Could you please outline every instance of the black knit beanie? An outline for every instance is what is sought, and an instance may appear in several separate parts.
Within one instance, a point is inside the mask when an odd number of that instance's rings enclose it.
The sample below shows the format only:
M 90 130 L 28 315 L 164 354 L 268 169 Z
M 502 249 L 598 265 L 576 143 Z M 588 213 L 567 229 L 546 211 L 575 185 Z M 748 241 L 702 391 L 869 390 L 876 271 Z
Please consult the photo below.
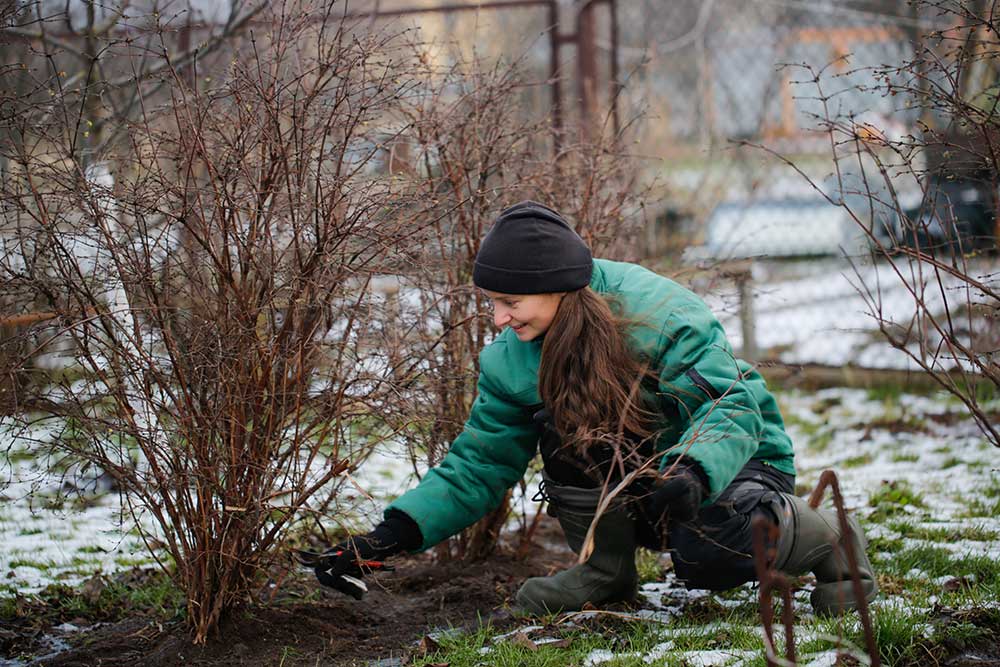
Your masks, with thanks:
M 473 281 L 480 288 L 496 292 L 511 294 L 532 294 L 575 291 L 589 285 L 592 273 L 592 256 L 589 248 L 558 213 L 544 205 L 531 201 L 524 201 L 503 210 L 482 242 L 474 264 Z

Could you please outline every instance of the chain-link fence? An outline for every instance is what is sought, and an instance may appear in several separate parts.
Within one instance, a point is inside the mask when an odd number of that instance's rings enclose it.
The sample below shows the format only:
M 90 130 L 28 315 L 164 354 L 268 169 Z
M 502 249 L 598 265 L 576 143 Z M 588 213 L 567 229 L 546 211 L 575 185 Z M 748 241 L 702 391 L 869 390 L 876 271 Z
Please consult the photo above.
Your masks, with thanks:
M 703 293 L 725 324 L 736 347 L 755 360 L 912 369 L 913 361 L 887 343 L 878 325 L 888 320 L 906 327 L 918 310 L 908 285 L 892 279 L 892 268 L 872 260 L 872 243 L 892 241 L 900 214 L 916 216 L 927 196 L 927 154 L 916 154 L 886 179 L 881 170 L 897 156 L 898 146 L 933 121 L 947 121 L 910 94 L 887 94 L 888 88 L 903 89 L 923 72 L 903 64 L 920 60 L 929 33 L 955 24 L 956 17 L 906 1 L 804 2 L 799 0 L 617 0 L 614 22 L 609 1 L 595 4 L 596 90 L 601 91 L 597 124 L 610 128 L 609 81 L 617 70 L 619 116 L 646 175 L 661 184 L 660 195 L 644 203 L 648 230 L 644 251 L 648 261 Z M 580 9 L 588 3 L 559 1 L 556 24 L 544 5 L 509 8 L 422 15 L 406 19 L 428 43 L 443 39 L 464 51 L 519 60 L 541 83 L 525 100 L 525 113 L 551 112 L 552 30 L 560 34 L 556 60 L 564 113 L 569 123 L 579 119 L 586 84 L 581 84 Z M 977 207 L 983 223 L 976 233 L 991 232 L 994 191 L 975 186 L 948 194 Z M 862 151 L 831 131 L 831 124 L 871 140 Z M 390 12 L 413 2 L 379 3 L 380 10 Z M 715 267 L 710 280 L 694 268 Z M 446 49 L 437 49 L 436 56 L 447 60 Z
M 852 118 L 897 135 L 912 129 L 918 115 L 911 101 L 885 96 L 874 77 L 874 69 L 912 59 L 920 26 L 932 27 L 930 20 L 887 12 L 909 12 L 907 3 L 882 3 L 883 14 L 824 3 L 763 1 L 711 0 L 706 2 L 620 3 L 622 27 L 637 32 L 621 41 L 622 70 L 629 72 L 628 103 L 644 109 L 646 122 L 639 140 L 644 152 L 653 147 L 671 187 L 672 199 L 703 221 L 720 202 L 808 198 L 811 188 L 801 177 L 759 149 L 747 148 L 745 144 L 759 145 L 796 159 L 806 174 L 821 182 L 833 170 L 828 137 L 820 131 L 822 118 Z M 797 254 L 798 239 L 786 238 L 772 249 L 775 255 Z M 719 255 L 751 254 L 713 240 Z M 641 48 L 628 46 L 629 40 L 646 45 Z M 804 252 L 813 254 L 816 247 L 807 245 Z M 705 240 L 706 231 L 693 240 Z
M 736 342 L 756 334 L 747 346 L 747 356 L 796 362 L 890 366 L 910 363 L 882 345 L 867 303 L 858 292 L 876 279 L 875 268 L 856 271 L 851 262 L 867 262 L 873 237 L 888 242 L 898 231 L 899 214 L 918 215 L 929 196 L 929 182 L 915 177 L 930 167 L 923 153 L 888 178 L 871 177 L 895 156 L 891 144 L 916 134 L 936 117 L 912 95 L 885 94 L 890 86 L 903 87 L 919 70 L 892 70 L 920 56 L 928 33 L 955 23 L 955 18 L 904 0 L 837 1 L 767 0 L 626 0 L 488 3 L 474 9 L 434 0 L 375 0 L 346 4 L 360 33 L 368 22 L 386 24 L 424 47 L 425 57 L 445 66 L 465 56 L 517 60 L 533 85 L 525 86 L 520 102 L 526 115 L 539 117 L 559 111 L 568 127 L 579 118 L 587 85 L 578 63 L 583 55 L 581 8 L 594 4 L 593 38 L 598 126 L 611 127 L 610 92 L 617 83 L 620 124 L 648 179 L 662 186 L 637 214 L 647 219 L 646 258 L 667 273 L 682 274 L 695 264 L 752 260 L 737 282 L 699 284 L 727 322 L 744 321 L 727 327 Z M 967 237 L 993 231 L 996 188 L 957 184 L 941 196 L 949 202 L 961 200 L 979 224 Z M 873 139 L 859 159 L 825 129 L 830 121 L 848 125 Z M 900 304 L 894 319 L 904 322 L 913 315 L 904 289 L 894 296 L 892 284 L 879 282 L 884 302 Z M 204 0 L 194 13 L 204 33 L 213 8 L 227 3 Z M 742 303 L 738 295 L 753 295 L 753 303 Z
M 896 95 L 926 68 L 925 34 L 954 24 L 956 18 L 899 2 L 829 3 L 824 2 L 709 0 L 705 2 L 620 3 L 623 71 L 629 73 L 628 104 L 643 107 L 647 119 L 637 143 L 643 153 L 651 153 L 668 190 L 658 213 L 660 253 L 684 257 L 667 270 L 684 273 L 692 263 L 722 264 L 724 281 L 693 279 L 723 321 L 735 346 L 753 360 L 875 368 L 917 368 L 913 360 L 888 343 L 880 326 L 913 327 L 915 346 L 921 326 L 913 283 L 898 279 L 891 266 L 873 259 L 872 244 L 891 242 L 893 221 L 903 214 L 914 216 L 927 196 L 928 180 L 917 178 L 933 167 L 927 153 L 901 158 L 898 146 L 940 118 L 914 95 Z M 970 184 L 953 192 L 985 220 L 976 233 L 990 234 L 995 190 Z M 934 297 L 943 310 L 945 294 L 958 299 L 959 280 L 947 279 Z M 993 261 L 981 258 L 973 271 L 988 275 Z M 843 138 L 850 134 L 870 141 L 861 148 Z
M 948 123 L 948 116 L 917 98 L 920 85 L 948 85 L 941 72 L 928 65 L 928 34 L 955 25 L 957 18 L 904 2 L 800 2 L 793 0 L 707 0 L 703 2 L 620 2 L 621 58 L 627 78 L 626 102 L 646 115 L 636 143 L 666 187 L 651 237 L 656 256 L 670 272 L 685 274 L 693 264 L 717 267 L 713 279 L 688 279 L 720 315 L 735 346 L 755 360 L 875 368 L 917 368 L 913 358 L 886 342 L 883 327 L 913 328 L 913 345 L 922 345 L 928 325 L 917 315 L 926 279 L 901 279 L 872 246 L 899 244 L 898 220 L 918 220 L 937 186 L 929 174 L 938 168 L 930 151 L 901 155 L 900 145 L 919 144 L 921 132 Z M 924 225 L 920 242 L 995 247 L 993 216 L 997 191 L 985 179 L 940 186 L 948 211 Z M 935 283 L 938 309 L 946 296 L 961 302 L 960 279 Z M 995 277 L 996 261 L 987 257 L 962 266 L 966 272 Z M 937 54 L 944 60 L 955 55 L 938 39 Z M 970 329 L 988 329 L 989 320 L 978 320 Z

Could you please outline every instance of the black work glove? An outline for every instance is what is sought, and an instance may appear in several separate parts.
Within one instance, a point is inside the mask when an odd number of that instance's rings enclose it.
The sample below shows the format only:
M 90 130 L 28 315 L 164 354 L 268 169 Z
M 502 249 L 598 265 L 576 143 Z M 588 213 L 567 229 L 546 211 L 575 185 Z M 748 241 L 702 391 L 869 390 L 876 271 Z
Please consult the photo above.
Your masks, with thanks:
M 320 553 L 299 550 L 296 555 L 302 565 L 313 568 L 319 583 L 361 600 L 367 591 L 363 576 L 379 570 L 394 570 L 383 560 L 403 551 L 417 549 L 422 545 L 422 536 L 416 523 L 407 515 L 401 512 L 390 511 L 389 517 L 366 535 L 354 536 Z
M 661 478 L 654 483 L 647 504 L 648 514 L 656 524 L 667 518 L 682 522 L 690 521 L 696 516 L 703 500 L 708 494 L 709 487 L 707 477 L 699 465 L 691 460 L 682 458 L 679 462 L 668 464 L 668 469 L 673 468 L 669 476 Z
M 363 546 L 368 536 L 360 536 L 351 538 L 330 548 L 319 554 L 301 551 L 297 553 L 301 563 L 314 569 L 315 575 L 320 583 L 360 600 L 368 590 L 362 579 L 364 575 L 379 569 L 392 569 L 382 562 L 358 554 L 369 550 Z
M 562 442 L 554 423 L 553 418 L 551 413 L 546 407 L 532 414 L 532 419 L 538 429 L 539 437 L 539 448 L 542 455 L 543 459 L 551 458 L 561 446 Z

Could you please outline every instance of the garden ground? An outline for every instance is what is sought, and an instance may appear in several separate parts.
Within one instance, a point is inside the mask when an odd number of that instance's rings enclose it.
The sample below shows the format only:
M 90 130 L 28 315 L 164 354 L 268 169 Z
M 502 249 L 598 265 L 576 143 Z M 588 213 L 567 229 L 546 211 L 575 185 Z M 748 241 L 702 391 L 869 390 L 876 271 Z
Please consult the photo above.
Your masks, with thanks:
M 756 591 L 750 584 L 722 594 L 686 590 L 673 578 L 668 559 L 642 553 L 643 591 L 636 605 L 543 619 L 520 619 L 510 613 L 509 602 L 523 578 L 564 567 L 573 557 L 559 543 L 557 526 L 547 520 L 526 561 L 502 553 L 483 563 L 432 563 L 429 554 L 399 560 L 396 572 L 379 574 L 365 600 L 359 602 L 317 587 L 307 572 L 278 570 L 245 612 L 227 622 L 221 638 L 202 648 L 189 645 L 177 614 L 177 595 L 141 568 L 105 575 L 70 588 L 40 588 L 39 595 L 17 596 L 7 584 L 0 637 L 0 665 L 185 664 L 222 665 L 496 665 L 764 665 Z M 995 455 L 958 402 L 943 395 L 839 388 L 810 392 L 783 390 L 778 395 L 798 450 L 799 492 L 808 491 L 826 467 L 838 470 L 846 502 L 865 524 L 882 592 L 872 611 L 883 665 L 1000 665 L 1000 478 Z M 837 620 L 815 618 L 808 607 L 809 578 L 795 597 L 796 639 L 801 664 L 826 665 L 864 645 L 856 614 Z M 20 569 L 3 566 L 9 581 L 18 581 Z M 5 558 L 27 558 L 5 549 Z M 996 400 L 990 408 L 1000 418 Z

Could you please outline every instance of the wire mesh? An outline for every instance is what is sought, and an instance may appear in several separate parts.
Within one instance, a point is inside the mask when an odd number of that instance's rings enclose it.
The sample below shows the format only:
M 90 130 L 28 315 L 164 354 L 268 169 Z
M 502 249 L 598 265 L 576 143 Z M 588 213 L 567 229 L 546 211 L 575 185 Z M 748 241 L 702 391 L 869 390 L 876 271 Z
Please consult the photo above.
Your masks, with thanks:
M 948 21 L 908 2 L 807 3 L 790 0 L 715 0 L 662 3 L 651 1 L 619 3 L 622 71 L 628 80 L 625 104 L 647 118 L 634 142 L 665 186 L 664 199 L 649 206 L 658 212 L 650 237 L 653 258 L 682 276 L 692 265 L 707 266 L 752 260 L 740 269 L 741 280 L 692 280 L 721 318 L 735 347 L 758 361 L 903 369 L 918 368 L 911 358 L 886 343 L 877 319 L 920 330 L 914 296 L 893 274 L 893 268 L 872 258 L 874 243 L 893 244 L 900 215 L 917 216 L 927 196 L 928 180 L 915 177 L 929 168 L 923 155 L 883 178 L 879 162 L 899 163 L 891 144 L 919 134 L 919 127 L 936 119 L 913 95 L 887 95 L 887 86 L 907 84 L 915 69 L 896 69 L 923 56 L 924 36 Z M 991 220 L 997 193 L 980 187 L 941 196 L 951 202 L 967 198 L 985 220 Z M 835 122 L 873 140 L 860 157 L 849 143 L 825 130 Z M 945 221 L 932 220 L 942 228 L 940 243 L 971 242 L 971 234 Z M 989 274 L 989 260 L 984 260 L 982 273 Z M 754 303 L 743 303 L 750 292 Z
M 878 169 L 871 159 L 850 159 L 823 131 L 823 119 L 854 123 L 877 137 L 892 140 L 914 133 L 918 122 L 933 119 L 911 96 L 884 95 L 886 83 L 900 83 L 904 75 L 890 71 L 876 79 L 876 71 L 908 62 L 920 53 L 922 35 L 942 25 L 940 16 L 903 0 L 808 2 L 800 0 L 617 0 L 617 45 L 610 37 L 611 14 L 608 1 L 598 2 L 596 44 L 601 82 L 611 77 L 610 56 L 617 56 L 622 116 L 642 118 L 626 134 L 650 179 L 661 182 L 663 195 L 633 213 L 648 218 L 647 256 L 673 274 L 693 265 L 752 259 L 748 282 L 695 282 L 722 319 L 736 348 L 751 350 L 756 360 L 912 369 L 914 362 L 882 341 L 863 290 L 877 284 L 891 320 L 907 325 L 916 310 L 905 289 L 883 279 L 892 272 L 871 262 L 869 232 L 884 240 L 899 232 L 897 210 L 915 215 L 926 196 L 927 183 L 901 173 L 887 180 L 869 178 Z M 531 82 L 520 101 L 525 114 L 540 116 L 553 111 L 551 30 L 561 35 L 556 65 L 568 122 L 579 116 L 578 48 L 573 42 L 581 2 L 559 0 L 556 26 L 546 5 L 426 13 L 378 18 L 378 24 L 426 46 L 426 57 L 443 66 L 469 56 L 519 61 Z M 468 4 L 430 0 L 357 1 L 346 4 L 358 32 L 376 24 L 361 17 L 367 12 Z M 192 44 L 214 31 L 213 11 L 226 3 L 201 0 L 169 23 L 178 30 L 193 20 Z M 991 222 L 997 193 L 979 188 L 945 193 L 942 200 L 963 202 Z M 116 41 L 123 56 L 103 65 L 111 72 L 127 68 L 126 47 Z M 597 110 L 607 119 L 608 88 L 598 81 L 604 104 Z M 197 71 L 207 83 L 212 78 L 204 58 Z M 225 47 L 214 58 L 222 62 L 238 53 Z M 752 305 L 739 295 L 753 294 Z M 859 215 L 853 218 L 839 201 Z M 794 170 L 775 153 L 794 163 Z

